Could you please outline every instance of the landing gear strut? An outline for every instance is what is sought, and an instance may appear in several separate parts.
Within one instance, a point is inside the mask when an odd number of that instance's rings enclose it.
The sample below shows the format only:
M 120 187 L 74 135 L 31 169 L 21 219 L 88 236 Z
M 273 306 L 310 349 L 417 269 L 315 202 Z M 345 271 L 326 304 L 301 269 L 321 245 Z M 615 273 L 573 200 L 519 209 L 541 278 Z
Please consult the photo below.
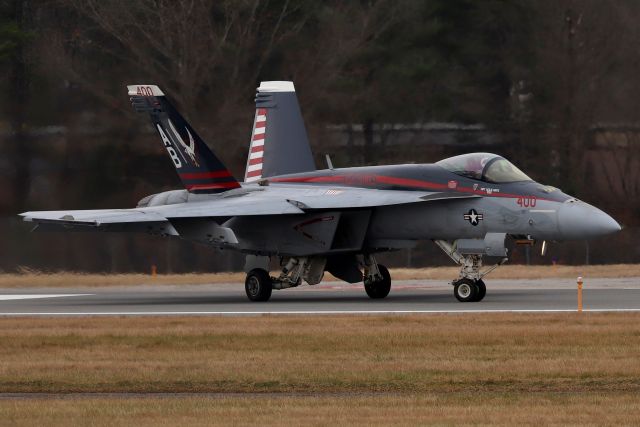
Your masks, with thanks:
M 391 278 L 388 269 L 383 265 L 377 263 L 373 255 L 366 255 L 364 259 L 364 284 L 365 290 L 368 296 L 373 299 L 380 299 L 384 298 L 389 294 L 391 286 Z
M 507 261 L 506 257 L 501 259 L 499 263 L 489 268 L 483 272 L 479 271 L 482 267 L 482 255 L 474 254 L 461 254 L 454 245 L 446 241 L 438 240 L 434 242 L 455 262 L 460 265 L 461 269 L 458 279 L 451 281 L 454 288 L 454 296 L 461 302 L 479 302 L 486 296 L 486 286 L 482 278 Z
M 266 301 L 270 299 L 273 289 L 279 290 L 299 286 L 303 280 L 312 286 L 321 282 L 326 267 L 327 259 L 323 257 L 294 257 L 282 260 L 282 272 L 276 277 L 269 276 L 268 263 L 264 262 L 257 267 L 255 262 L 251 265 L 252 269 L 248 272 L 245 283 L 245 291 L 250 301 Z M 363 277 L 365 290 L 368 296 L 373 299 L 383 299 L 389 294 L 391 286 L 391 278 L 388 269 L 383 265 L 377 263 L 373 255 L 364 255 L 364 261 L 362 265 L 364 272 Z
M 271 296 L 273 289 L 279 290 L 299 286 L 304 279 L 309 285 L 314 285 L 321 282 L 325 270 L 326 258 L 320 257 L 302 257 L 298 258 L 289 258 L 282 266 L 282 270 L 279 276 L 275 277 L 271 277 L 265 268 L 253 268 L 247 275 L 245 283 L 245 290 L 248 298 L 252 301 L 267 301 Z

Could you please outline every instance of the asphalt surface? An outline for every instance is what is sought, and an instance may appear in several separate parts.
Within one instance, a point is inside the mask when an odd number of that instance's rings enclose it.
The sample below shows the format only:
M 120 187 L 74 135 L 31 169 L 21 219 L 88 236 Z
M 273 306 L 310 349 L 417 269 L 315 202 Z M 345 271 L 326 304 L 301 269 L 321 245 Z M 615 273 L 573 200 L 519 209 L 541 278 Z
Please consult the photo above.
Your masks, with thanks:
M 149 285 L 118 287 L 0 289 L 0 316 L 33 315 L 55 316 L 144 315 L 248 315 L 271 314 L 373 314 L 488 312 L 550 312 L 575 311 L 577 307 L 577 294 L 576 283 L 568 279 L 521 280 L 491 280 L 487 281 L 487 295 L 481 303 L 460 303 L 453 296 L 451 286 L 442 281 L 422 280 L 394 282 L 389 296 L 382 300 L 369 300 L 362 286 L 331 282 L 273 292 L 271 300 L 265 303 L 253 303 L 247 300 L 242 283 L 230 284 L 158 286 Z M 585 311 L 640 311 L 640 278 L 594 279 L 584 281 L 583 304 Z

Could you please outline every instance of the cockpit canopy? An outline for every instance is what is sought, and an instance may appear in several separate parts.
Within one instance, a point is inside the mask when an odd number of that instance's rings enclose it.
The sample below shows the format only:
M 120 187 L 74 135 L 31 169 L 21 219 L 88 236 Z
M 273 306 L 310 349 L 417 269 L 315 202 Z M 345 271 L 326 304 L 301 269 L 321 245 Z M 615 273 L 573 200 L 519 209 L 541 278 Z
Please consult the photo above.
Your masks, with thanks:
M 531 179 L 514 165 L 503 157 L 489 153 L 470 153 L 449 158 L 439 161 L 436 164 L 453 173 L 470 178 L 492 183 L 505 183 L 523 181 L 531 181 Z

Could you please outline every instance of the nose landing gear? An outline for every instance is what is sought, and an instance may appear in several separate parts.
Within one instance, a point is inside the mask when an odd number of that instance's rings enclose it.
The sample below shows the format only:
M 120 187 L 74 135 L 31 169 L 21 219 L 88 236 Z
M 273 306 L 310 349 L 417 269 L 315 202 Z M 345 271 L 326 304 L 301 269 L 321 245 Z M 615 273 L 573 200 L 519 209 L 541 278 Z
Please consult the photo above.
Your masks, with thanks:
M 454 296 L 461 302 L 479 302 L 486 296 L 486 286 L 483 280 L 483 277 L 508 260 L 505 256 L 500 262 L 483 272 L 479 271 L 482 267 L 482 255 L 476 254 L 461 254 L 454 245 L 446 241 L 438 240 L 434 242 L 453 260 L 461 267 L 459 278 L 451 282 L 454 287 Z
M 486 287 L 484 283 L 481 279 L 475 280 L 464 278 L 452 281 L 454 288 L 454 296 L 461 302 L 477 302 L 482 300 L 486 294 Z

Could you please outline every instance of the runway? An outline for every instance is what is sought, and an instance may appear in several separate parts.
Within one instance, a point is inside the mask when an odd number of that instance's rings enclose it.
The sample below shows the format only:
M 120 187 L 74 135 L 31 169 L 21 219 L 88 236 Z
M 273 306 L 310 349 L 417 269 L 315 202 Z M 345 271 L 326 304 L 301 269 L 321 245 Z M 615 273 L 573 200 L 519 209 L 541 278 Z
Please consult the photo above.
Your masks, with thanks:
M 393 285 L 390 295 L 382 300 L 372 300 L 367 297 L 361 284 L 353 285 L 331 282 L 273 292 L 271 300 L 265 303 L 253 303 L 247 300 L 243 284 L 181 285 L 180 286 L 148 285 L 122 287 L 82 288 L 75 287 L 48 289 L 0 289 L 0 316 L 124 316 L 147 315 L 253 315 L 286 314 L 322 315 L 341 314 L 469 313 L 492 312 L 569 312 L 577 309 L 576 283 L 568 279 L 546 279 L 542 280 L 487 280 L 487 295 L 481 303 L 460 303 L 453 296 L 451 286 L 442 281 L 428 280 L 396 281 Z M 618 279 L 586 279 L 583 293 L 584 311 L 640 311 L 640 278 Z

